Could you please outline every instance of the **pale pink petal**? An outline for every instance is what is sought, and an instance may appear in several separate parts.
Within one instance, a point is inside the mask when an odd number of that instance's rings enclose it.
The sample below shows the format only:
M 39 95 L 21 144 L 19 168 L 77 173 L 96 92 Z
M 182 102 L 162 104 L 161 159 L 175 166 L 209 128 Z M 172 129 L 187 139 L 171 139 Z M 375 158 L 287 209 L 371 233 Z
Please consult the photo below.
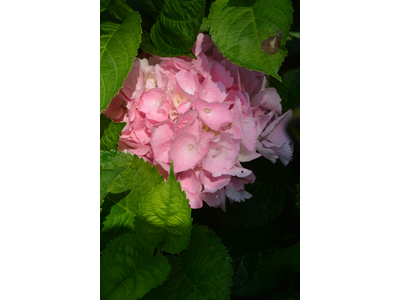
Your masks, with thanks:
M 234 120 L 232 115 L 229 109 L 229 105 L 222 103 L 217 102 L 213 103 L 209 103 L 198 98 L 195 103 L 197 109 L 200 117 L 204 122 L 207 126 L 213 130 L 219 130 L 221 125 L 228 124 Z
M 252 107 L 261 106 L 271 111 L 271 110 L 275 110 L 278 114 L 282 114 L 281 98 L 280 97 L 275 88 L 268 88 L 264 90 L 263 90 L 254 96 L 251 100 L 251 105 Z
M 292 114 L 291 110 L 289 110 L 283 115 L 278 118 L 277 117 L 277 122 L 273 124 L 275 125 L 272 130 L 271 130 L 267 137 L 268 141 L 272 142 L 273 143 L 277 146 L 279 147 L 290 140 L 286 132 L 286 126 L 289 121 L 290 121 Z M 263 133 L 262 136 L 266 136 Z M 272 123 L 271 126 L 272 128 Z
M 223 102 L 227 96 L 225 86 L 220 82 L 214 83 L 211 79 L 211 77 L 206 77 L 202 84 L 202 89 L 201 89 L 199 94 L 199 98 L 208 102 Z
M 188 124 L 188 123 L 193 124 L 196 119 L 198 115 L 198 113 L 196 110 L 192 110 L 182 114 L 180 114 L 175 124 L 174 129 L 174 135 L 178 134 L 182 128 Z
M 239 153 L 238 158 L 240 162 L 246 162 L 251 161 L 261 156 L 262 155 L 258 153 L 254 150 L 251 151 L 249 150 L 241 144 L 240 145 L 240 149 Z M 254 144 L 256 144 L 256 141 L 254 141 Z
M 234 166 L 228 170 L 223 169 L 215 172 L 214 171 L 213 176 L 220 176 L 224 174 L 239 177 L 246 177 L 252 174 L 252 171 L 251 171 L 240 166 L 234 165 L 236 166 Z
M 241 124 L 243 128 L 244 134 L 244 136 L 241 142 L 241 144 L 245 146 L 248 150 L 253 151 L 255 150 L 255 143 L 258 136 L 257 133 L 257 119 L 248 117 L 241 121 Z
M 198 88 L 198 81 L 197 76 L 194 70 L 190 70 L 189 72 L 185 70 L 180 70 L 176 75 L 176 80 L 179 85 L 180 88 L 185 92 L 193 96 L 195 92 Z
M 215 141 L 211 141 L 209 145 L 209 150 L 207 154 L 202 161 L 203 169 L 208 171 L 215 176 L 214 172 L 215 173 L 220 172 L 223 170 L 227 171 L 231 169 L 235 164 L 239 151 L 239 144 L 231 139 L 230 135 L 222 133 L 218 136 L 219 140 Z
M 184 132 L 180 132 L 176 138 L 171 142 L 170 151 L 170 158 L 174 163 L 174 172 L 176 173 L 188 170 L 194 167 L 207 153 L 205 148 L 200 148 L 197 143 L 198 142 L 195 136 L 191 134 Z
M 153 149 L 154 155 L 154 159 L 159 162 L 170 163 L 169 156 L 170 144 L 172 139 L 174 123 L 168 120 L 158 124 L 152 127 L 151 135 L 151 139 L 150 143 Z
M 214 193 L 210 193 L 204 192 L 201 194 L 202 199 L 211 207 L 219 207 L 224 211 L 226 211 L 225 203 L 226 201 L 226 196 L 225 189 L 221 189 Z
M 201 185 L 200 183 L 198 174 L 192 169 L 186 171 L 178 173 L 177 176 L 177 180 L 181 182 L 181 185 L 182 189 L 191 193 L 200 193 L 201 189 Z
M 189 204 L 192 209 L 198 209 L 202 207 L 203 205 L 203 201 L 201 197 L 201 193 L 199 192 L 193 193 L 186 191 L 185 191 L 187 199 L 189 199 Z
M 257 141 L 256 146 L 257 150 L 261 155 L 269 160 L 274 163 L 276 162 L 276 161 L 279 157 L 276 155 L 274 150 L 265 148 L 261 142 L 259 141 Z
M 143 93 L 141 99 L 139 106 L 139 110 L 144 113 L 145 113 L 147 118 L 158 121 L 162 121 L 166 119 L 167 116 L 165 111 L 163 110 L 159 110 L 160 105 L 163 99 L 164 93 L 164 91 L 160 88 L 155 88 Z
M 249 199 L 253 196 L 251 194 L 244 190 L 245 189 L 239 190 L 236 189 L 231 185 L 230 184 L 226 186 L 226 196 L 236 202 L 240 202 L 246 200 L 244 199 Z

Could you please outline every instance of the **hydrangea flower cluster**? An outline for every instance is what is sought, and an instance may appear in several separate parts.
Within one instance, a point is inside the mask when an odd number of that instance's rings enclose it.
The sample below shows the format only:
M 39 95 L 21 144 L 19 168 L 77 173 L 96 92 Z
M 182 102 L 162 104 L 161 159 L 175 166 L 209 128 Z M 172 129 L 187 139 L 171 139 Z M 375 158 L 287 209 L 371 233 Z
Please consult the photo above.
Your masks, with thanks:
M 173 160 L 175 173 L 187 195 L 191 207 L 195 209 L 202 207 L 204 201 L 210 206 L 225 208 L 226 197 L 231 201 L 243 201 L 252 197 L 244 188 L 245 184 L 254 182 L 255 177 L 252 171 L 242 167 L 240 163 L 250 161 L 262 155 L 273 162 L 279 159 L 286 165 L 290 161 L 292 154 L 292 144 L 285 132 L 285 124 L 291 119 L 291 110 L 282 115 L 281 99 L 274 88 L 266 88 L 266 76 L 261 72 L 251 71 L 233 64 L 221 55 L 209 36 L 200 33 L 192 50 L 198 60 L 180 56 L 175 58 L 151 56 L 143 59 L 135 58 L 132 69 L 119 93 L 114 97 L 104 113 L 115 122 L 127 122 L 120 136 L 119 148 L 141 157 L 157 167 L 161 174 L 167 176 Z

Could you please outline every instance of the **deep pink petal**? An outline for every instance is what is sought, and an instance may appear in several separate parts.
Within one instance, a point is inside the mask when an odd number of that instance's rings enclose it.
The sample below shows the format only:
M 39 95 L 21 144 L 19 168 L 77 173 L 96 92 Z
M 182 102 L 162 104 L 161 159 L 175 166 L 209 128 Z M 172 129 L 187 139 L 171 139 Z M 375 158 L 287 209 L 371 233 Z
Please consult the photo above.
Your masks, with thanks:
M 210 73 L 212 77 L 213 82 L 220 82 L 224 85 L 226 89 L 229 89 L 233 84 L 234 79 L 235 78 L 231 77 L 231 73 L 224 68 L 221 64 L 217 63 L 215 63 L 210 70 Z

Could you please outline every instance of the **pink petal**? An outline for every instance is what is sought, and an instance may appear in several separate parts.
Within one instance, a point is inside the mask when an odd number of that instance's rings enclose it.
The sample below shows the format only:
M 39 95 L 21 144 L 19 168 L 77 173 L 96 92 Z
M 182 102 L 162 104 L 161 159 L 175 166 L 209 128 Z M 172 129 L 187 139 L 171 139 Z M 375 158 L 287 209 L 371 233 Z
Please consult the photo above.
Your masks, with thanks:
M 167 119 L 167 113 L 163 110 L 159 110 L 160 105 L 164 97 L 164 91 L 160 88 L 155 88 L 143 93 L 141 99 L 139 106 L 140 111 L 145 113 L 147 118 L 158 121 L 162 121 L 166 119 Z
M 170 145 L 172 140 L 174 123 L 168 120 L 158 124 L 152 127 L 150 144 L 151 144 L 154 154 L 154 159 L 159 162 L 170 163 L 169 156 Z
M 180 88 L 185 92 L 193 96 L 195 92 L 198 88 L 198 81 L 197 76 L 194 70 L 192 70 L 189 72 L 185 70 L 180 70 L 176 75 L 176 80 L 179 85 Z
M 240 202 L 246 200 L 244 199 L 249 199 L 253 196 L 251 194 L 244 190 L 245 189 L 239 190 L 235 189 L 232 185 L 227 185 L 226 188 L 226 196 L 231 199 L 237 202 Z
M 195 105 L 199 113 L 200 118 L 202 119 L 207 126 L 213 130 L 219 130 L 221 125 L 228 124 L 234 120 L 229 108 L 228 104 L 215 102 L 216 103 L 209 103 L 200 99 L 196 99 Z
M 211 40 L 211 36 L 203 34 L 204 33 L 199 33 L 197 37 L 197 39 L 194 46 L 192 47 L 192 51 L 197 58 L 201 52 L 205 52 L 209 49 L 214 46 L 214 42 Z
M 257 106 L 261 106 L 271 111 L 271 110 L 275 110 L 278 114 L 282 114 L 281 98 L 280 97 L 275 88 L 267 88 L 254 96 L 251 101 L 251 106 L 253 107 Z
M 226 211 L 225 202 L 226 202 L 226 198 L 225 189 L 221 189 L 214 193 L 202 193 L 201 196 L 203 200 L 204 201 L 211 207 L 221 207 L 223 211 Z
M 248 117 L 241 121 L 242 126 L 244 131 L 243 138 L 241 142 L 249 151 L 254 151 L 255 149 L 255 143 L 258 136 L 257 133 L 257 119 Z
M 275 145 L 279 147 L 290 140 L 286 132 L 286 126 L 289 121 L 290 121 L 292 114 L 291 110 L 289 110 L 283 115 L 278 118 L 277 118 L 276 122 L 271 123 L 271 128 L 274 124 L 275 125 L 268 135 L 267 138 L 270 142 L 274 143 Z M 262 136 L 266 136 L 263 133 Z
M 249 95 L 251 97 L 258 93 L 263 89 L 265 88 L 266 84 L 266 78 L 265 74 L 261 72 L 251 71 L 245 68 L 238 68 L 241 79 L 241 83 L 245 90 Z
M 175 135 L 179 133 L 181 129 L 189 123 L 189 124 L 193 124 L 196 119 L 198 115 L 197 111 L 193 110 L 192 110 L 182 114 L 180 114 L 175 124 L 174 129 L 174 133 Z
M 240 149 L 239 153 L 238 158 L 240 162 L 246 162 L 251 161 L 261 156 L 261 154 L 257 153 L 255 150 L 251 151 L 249 150 L 241 144 L 240 145 Z M 256 144 L 256 141 L 255 142 Z
M 201 148 L 198 146 L 196 137 L 194 135 L 184 132 L 180 132 L 176 138 L 171 142 L 170 151 L 170 158 L 174 163 L 174 173 L 185 171 L 194 167 L 207 153 L 205 148 Z
M 200 178 L 204 188 L 203 192 L 206 192 L 213 193 L 220 189 L 224 187 L 229 183 L 231 179 L 231 175 L 223 175 L 216 177 L 212 176 L 212 174 L 204 170 L 200 173 Z
M 220 170 L 216 172 L 213 173 L 213 176 L 220 176 L 224 174 L 225 174 L 238 177 L 246 177 L 252 174 L 252 171 L 251 171 L 240 166 L 236 166 L 236 165 L 234 166 L 228 170 Z
M 186 191 L 186 195 L 189 200 L 189 204 L 192 209 L 198 209 L 202 207 L 203 205 L 203 201 L 201 197 L 201 193 L 199 192 L 193 193 Z
M 191 169 L 186 171 L 177 174 L 177 180 L 181 182 L 181 185 L 182 189 L 188 192 L 193 193 L 200 193 L 201 189 L 201 186 L 198 175 L 194 170 Z
M 210 70 L 210 74 L 212 77 L 213 82 L 220 82 L 224 85 L 226 89 L 229 89 L 233 84 L 234 79 L 235 78 L 231 77 L 231 73 L 224 68 L 221 64 L 217 63 L 215 63 Z
M 126 106 L 128 102 L 128 101 L 124 96 L 122 93 L 118 93 L 111 101 L 104 113 L 107 117 L 111 119 L 115 122 L 121 122 L 127 112 Z
M 237 142 L 233 141 L 229 135 L 223 133 L 218 136 L 219 140 L 215 141 L 211 141 L 209 145 L 209 150 L 207 154 L 204 158 L 202 162 L 203 169 L 211 173 L 215 176 L 215 172 L 221 172 L 221 170 L 227 170 L 231 169 L 234 165 L 239 152 L 239 146 Z
M 217 82 L 217 83 L 213 82 L 210 77 L 207 77 L 203 82 L 202 84 L 202 88 L 199 94 L 199 97 L 203 100 L 207 101 L 208 102 L 223 102 L 227 96 L 225 87 L 221 82 Z
M 279 157 L 276 155 L 274 150 L 265 148 L 261 142 L 259 141 L 257 141 L 256 146 L 258 152 L 263 156 L 272 162 L 275 163 L 276 161 Z

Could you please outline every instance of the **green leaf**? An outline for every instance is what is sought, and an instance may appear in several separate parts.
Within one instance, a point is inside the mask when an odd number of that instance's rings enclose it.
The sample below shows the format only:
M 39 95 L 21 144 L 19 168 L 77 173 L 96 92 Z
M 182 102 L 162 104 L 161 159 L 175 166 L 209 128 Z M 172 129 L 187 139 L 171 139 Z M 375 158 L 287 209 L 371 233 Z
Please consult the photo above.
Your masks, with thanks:
M 187 0 L 185 1 L 177 0 L 163 1 L 148 1 L 152 4 L 157 3 L 157 10 L 159 13 L 157 16 L 157 21 L 152 27 L 150 33 L 151 39 L 157 49 L 162 52 L 177 55 L 182 55 L 189 52 L 190 49 L 195 43 L 203 17 L 205 8 L 205 0 Z
M 278 71 L 284 59 L 287 54 L 287 50 L 284 45 L 289 35 L 289 30 L 293 19 L 292 15 L 293 9 L 290 0 L 217 0 L 211 5 L 211 9 L 209 17 L 211 21 L 210 33 L 220 52 L 228 59 L 239 66 L 243 66 L 251 70 L 261 71 L 274 77 L 280 79 Z M 280 50 L 274 54 L 268 54 L 262 50 L 262 43 L 270 37 L 275 37 L 278 29 L 282 34 L 282 39 L 279 46 Z
M 299 106 L 300 102 L 300 69 L 295 69 L 286 71 L 282 75 L 282 82 L 280 82 L 274 78 L 270 78 L 271 86 L 275 87 L 282 100 L 281 105 L 282 103 L 282 109 L 283 113 L 290 109 L 293 109 Z
M 108 5 L 109 5 L 110 1 L 111 0 L 100 0 L 100 12 L 102 12 L 106 10 Z
M 203 20 L 199 30 L 199 32 L 208 32 L 210 28 L 210 22 L 209 18 L 205 17 L 203 17 Z
M 196 57 L 191 51 L 188 53 L 181 55 L 176 55 L 165 53 L 161 51 L 156 48 L 151 40 L 150 35 L 147 31 L 143 30 L 142 36 L 142 40 L 140 46 L 141 49 L 150 54 L 162 57 L 170 57 L 181 56 L 185 56 L 196 59 Z
M 178 253 L 187 247 L 189 242 L 190 232 L 192 228 L 191 208 L 189 206 L 189 201 L 186 197 L 185 193 L 182 191 L 180 183 L 177 181 L 173 172 L 173 167 L 171 163 L 171 170 L 166 183 L 163 183 L 154 188 L 139 207 L 136 224 L 136 231 L 139 237 L 149 245 L 156 248 L 161 241 L 164 251 L 171 253 Z
M 100 112 L 107 108 L 111 100 L 118 92 L 132 67 L 134 57 L 137 55 L 137 51 L 140 43 L 141 34 L 140 17 L 138 13 L 133 11 L 127 15 L 127 16 L 123 23 L 120 25 L 108 22 L 101 24 L 101 30 L 108 33 L 100 37 Z
M 102 253 L 100 260 L 100 298 L 103 300 L 113 300 L 140 299 L 153 288 L 161 284 L 167 277 L 171 268 L 166 258 L 159 253 L 153 256 L 153 249 L 141 243 L 139 239 L 133 234 L 126 234 L 112 241 Z
M 104 114 L 100 114 L 100 149 L 104 151 L 114 150 L 118 150 L 118 144 L 121 132 L 125 126 L 127 124 L 125 123 L 114 123 L 112 120 L 107 118 Z
M 235 296 L 251 296 L 256 295 L 262 292 L 265 282 L 261 280 L 258 272 L 257 267 L 262 261 L 266 259 L 278 249 L 280 241 L 280 234 L 276 229 L 271 226 L 257 227 L 259 228 L 243 229 L 228 227 L 222 228 L 217 234 L 229 252 L 233 261 L 232 263 L 234 272 L 233 278 L 232 294 Z
M 160 286 L 153 290 L 143 298 L 146 300 L 179 300 L 196 299 L 219 300 L 230 299 L 229 297 L 233 271 L 231 263 L 231 259 L 225 247 L 220 241 L 218 237 L 214 235 L 213 231 L 206 228 L 206 226 L 199 226 L 195 224 L 192 231 L 190 243 L 187 249 L 181 252 L 180 255 L 172 255 L 168 256 L 168 260 L 171 265 L 171 271 L 166 281 Z
M 163 177 L 159 174 L 157 168 L 152 166 L 147 162 L 135 156 L 122 152 L 100 152 L 101 163 L 100 166 L 100 176 L 101 198 L 105 200 L 102 208 L 100 224 L 101 228 L 101 250 L 113 239 L 125 233 L 133 232 L 134 227 L 134 222 L 140 202 L 148 195 L 152 188 L 164 181 Z
M 271 288 L 281 285 L 289 276 L 294 274 L 299 278 L 300 268 L 300 242 L 299 242 L 286 249 L 281 250 L 272 255 L 267 259 L 259 265 L 257 270 L 261 276 L 262 280 L 267 283 L 264 290 Z

